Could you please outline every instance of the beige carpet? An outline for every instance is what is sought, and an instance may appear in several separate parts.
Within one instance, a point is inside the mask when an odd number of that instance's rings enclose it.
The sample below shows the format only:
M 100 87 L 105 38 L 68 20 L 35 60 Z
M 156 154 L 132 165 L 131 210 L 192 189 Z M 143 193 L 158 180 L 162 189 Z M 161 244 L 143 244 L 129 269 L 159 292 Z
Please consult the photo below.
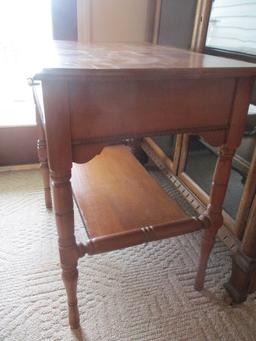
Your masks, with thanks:
M 231 306 L 226 303 L 223 283 L 228 279 L 230 271 L 230 260 L 228 251 L 221 242 L 217 242 L 210 260 L 204 291 L 199 293 L 194 290 L 193 286 L 198 256 L 200 233 L 183 236 L 106 254 L 90 257 L 84 257 L 79 264 L 80 278 L 78 287 L 82 329 L 80 340 L 95 341 L 134 341 L 229 340 L 256 340 L 256 312 L 255 297 L 251 296 L 246 303 L 236 306 Z M 76 336 L 69 331 L 67 320 L 66 299 L 60 275 L 54 218 L 53 213 L 44 208 L 42 187 L 38 171 L 0 173 L 0 341 L 39 341 L 43 340 L 58 341 L 75 340 Z M 80 219 L 76 210 L 76 225 L 79 239 L 85 238 Z

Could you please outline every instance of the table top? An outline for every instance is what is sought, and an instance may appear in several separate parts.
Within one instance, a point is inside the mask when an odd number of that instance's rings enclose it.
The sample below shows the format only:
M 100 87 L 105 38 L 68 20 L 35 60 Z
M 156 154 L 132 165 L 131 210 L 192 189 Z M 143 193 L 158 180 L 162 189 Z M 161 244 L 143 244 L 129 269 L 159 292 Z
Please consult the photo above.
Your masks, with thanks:
M 155 45 L 145 43 L 141 44 L 112 43 L 96 44 L 90 44 L 84 45 L 78 42 L 64 41 L 53 41 L 50 47 L 45 48 L 41 58 L 40 71 L 35 74 L 34 79 L 41 79 L 57 75 L 60 76 L 125 76 L 138 75 L 145 77 L 154 74 L 160 76 L 178 76 L 185 75 L 194 78 L 216 76 L 256 76 L 256 64 L 203 54 L 193 52 L 186 50 L 165 46 Z

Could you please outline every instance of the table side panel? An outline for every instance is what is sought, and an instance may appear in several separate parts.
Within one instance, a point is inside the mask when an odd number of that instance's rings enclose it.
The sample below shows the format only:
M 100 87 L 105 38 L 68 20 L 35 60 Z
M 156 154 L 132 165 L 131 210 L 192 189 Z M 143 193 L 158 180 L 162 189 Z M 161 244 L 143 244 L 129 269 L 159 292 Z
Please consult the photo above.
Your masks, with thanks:
M 98 139 L 98 142 L 108 137 L 142 134 L 158 133 L 166 131 L 190 131 L 204 129 L 227 129 L 229 122 L 236 81 L 232 78 L 228 79 L 173 80 L 129 81 L 76 82 L 69 81 L 69 94 L 72 141 Z

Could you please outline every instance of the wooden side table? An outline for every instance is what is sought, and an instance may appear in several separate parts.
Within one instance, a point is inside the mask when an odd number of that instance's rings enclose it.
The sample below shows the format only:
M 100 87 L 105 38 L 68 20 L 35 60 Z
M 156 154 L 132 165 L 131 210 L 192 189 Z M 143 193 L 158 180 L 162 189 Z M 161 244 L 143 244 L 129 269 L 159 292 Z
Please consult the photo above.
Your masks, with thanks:
M 51 58 L 45 57 L 45 64 L 40 72 L 34 75 L 33 82 L 40 81 L 42 85 L 34 85 L 35 99 L 46 141 L 48 161 L 53 191 L 53 201 L 57 225 L 62 274 L 67 293 L 69 310 L 69 321 L 71 328 L 79 328 L 79 316 L 76 293 L 78 275 L 77 264 L 80 257 L 113 250 L 203 229 L 204 233 L 195 285 L 196 290 L 202 290 L 208 258 L 214 242 L 216 233 L 223 221 L 222 206 L 232 164 L 232 157 L 242 137 L 251 90 L 256 69 L 253 65 L 162 46 L 117 44 L 93 45 L 86 46 L 73 42 L 56 42 L 53 50 L 47 50 Z M 190 217 L 159 187 L 132 155 L 126 147 L 115 145 L 127 143 L 130 139 L 166 133 L 199 133 L 207 142 L 221 147 L 213 179 L 209 205 L 206 211 L 200 217 Z M 87 245 L 77 244 L 74 233 L 74 222 L 72 189 L 86 227 L 89 239 Z M 41 103 L 38 93 L 41 87 L 43 95 Z M 43 162 L 47 161 L 44 153 Z M 102 150 L 107 145 L 113 145 Z

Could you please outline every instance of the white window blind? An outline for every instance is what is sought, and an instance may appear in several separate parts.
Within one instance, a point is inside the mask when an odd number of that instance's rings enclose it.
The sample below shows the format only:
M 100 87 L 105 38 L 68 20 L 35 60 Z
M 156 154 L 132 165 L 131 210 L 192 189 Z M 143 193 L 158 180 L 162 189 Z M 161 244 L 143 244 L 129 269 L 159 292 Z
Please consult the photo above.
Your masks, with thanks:
M 249 54 L 256 55 L 256 0 L 214 0 L 211 13 L 207 37 L 206 46 L 219 49 Z

